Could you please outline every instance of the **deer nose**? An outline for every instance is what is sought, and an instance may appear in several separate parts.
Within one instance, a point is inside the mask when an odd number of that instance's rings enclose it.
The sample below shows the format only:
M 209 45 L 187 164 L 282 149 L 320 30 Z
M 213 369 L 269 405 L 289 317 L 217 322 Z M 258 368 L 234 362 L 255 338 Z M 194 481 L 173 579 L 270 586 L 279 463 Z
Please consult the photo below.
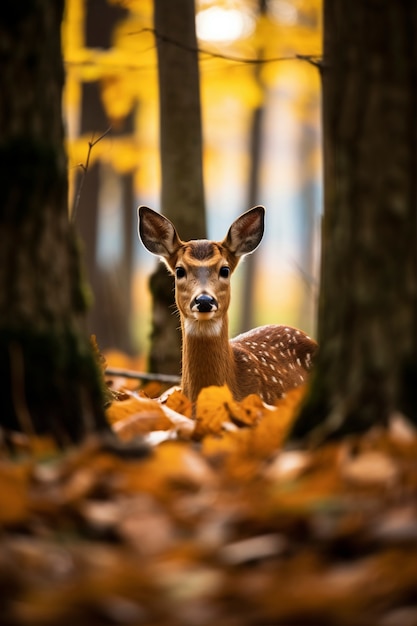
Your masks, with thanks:
M 207 294 L 201 294 L 195 298 L 191 306 L 191 310 L 204 313 L 211 312 L 217 310 L 218 304 L 215 298 Z

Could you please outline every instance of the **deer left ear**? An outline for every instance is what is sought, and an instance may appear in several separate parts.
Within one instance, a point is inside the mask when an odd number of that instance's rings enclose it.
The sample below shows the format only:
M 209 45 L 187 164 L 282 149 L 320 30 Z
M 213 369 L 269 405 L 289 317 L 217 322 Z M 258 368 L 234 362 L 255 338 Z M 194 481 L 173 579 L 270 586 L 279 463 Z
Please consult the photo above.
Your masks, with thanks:
M 168 219 L 149 208 L 141 205 L 138 209 L 138 230 L 139 238 L 147 249 L 152 253 L 161 257 L 167 261 L 176 253 L 181 243 L 174 226 Z
M 257 248 L 263 236 L 264 230 L 264 222 L 265 210 L 263 206 L 256 206 L 243 214 L 234 221 L 229 230 L 227 235 L 222 244 L 229 249 L 231 253 L 238 257 L 251 253 Z

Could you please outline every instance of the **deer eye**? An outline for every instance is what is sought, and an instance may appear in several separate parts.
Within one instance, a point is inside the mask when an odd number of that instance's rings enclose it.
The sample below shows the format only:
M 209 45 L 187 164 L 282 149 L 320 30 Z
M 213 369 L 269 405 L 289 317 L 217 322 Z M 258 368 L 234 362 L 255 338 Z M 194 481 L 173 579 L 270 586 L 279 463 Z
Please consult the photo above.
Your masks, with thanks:
M 186 272 L 184 268 L 179 266 L 180 267 L 176 267 L 175 272 L 176 278 L 179 279 L 183 278 L 186 276 Z
M 224 266 L 222 267 L 221 267 L 219 272 L 219 276 L 223 278 L 228 278 L 230 275 L 230 269 L 228 266 Z

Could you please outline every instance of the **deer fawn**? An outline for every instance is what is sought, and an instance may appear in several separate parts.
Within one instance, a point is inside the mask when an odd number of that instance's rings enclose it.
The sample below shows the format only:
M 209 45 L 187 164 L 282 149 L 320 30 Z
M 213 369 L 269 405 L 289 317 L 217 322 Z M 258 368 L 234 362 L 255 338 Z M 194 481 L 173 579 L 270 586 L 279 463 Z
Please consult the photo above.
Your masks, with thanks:
M 263 237 L 265 209 L 260 206 L 250 209 L 234 221 L 223 241 L 193 240 L 185 242 L 180 239 L 174 226 L 168 219 L 146 207 L 142 206 L 138 208 L 139 226 L 139 237 L 150 252 L 160 257 L 175 276 L 176 303 L 180 314 L 183 344 L 182 349 L 182 391 L 194 404 L 201 389 L 211 385 L 228 385 L 235 399 L 239 400 L 252 393 L 258 394 L 264 401 L 271 404 L 288 390 L 304 383 L 318 345 L 302 331 L 282 325 L 269 325 L 256 328 L 231 340 L 228 336 L 228 311 L 230 300 L 230 277 L 241 257 L 254 251 Z

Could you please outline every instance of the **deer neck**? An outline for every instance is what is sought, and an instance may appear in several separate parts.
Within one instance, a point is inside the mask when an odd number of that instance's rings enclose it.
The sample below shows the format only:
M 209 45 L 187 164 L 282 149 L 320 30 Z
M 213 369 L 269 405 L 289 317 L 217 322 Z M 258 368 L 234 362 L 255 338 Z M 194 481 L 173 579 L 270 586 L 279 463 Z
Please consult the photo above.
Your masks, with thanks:
M 236 382 L 235 366 L 232 348 L 229 342 L 227 318 L 220 320 L 197 322 L 190 322 L 182 320 L 182 335 L 183 339 L 182 356 L 182 386 L 183 392 L 194 404 L 202 387 L 228 385 L 231 390 L 235 390 Z

